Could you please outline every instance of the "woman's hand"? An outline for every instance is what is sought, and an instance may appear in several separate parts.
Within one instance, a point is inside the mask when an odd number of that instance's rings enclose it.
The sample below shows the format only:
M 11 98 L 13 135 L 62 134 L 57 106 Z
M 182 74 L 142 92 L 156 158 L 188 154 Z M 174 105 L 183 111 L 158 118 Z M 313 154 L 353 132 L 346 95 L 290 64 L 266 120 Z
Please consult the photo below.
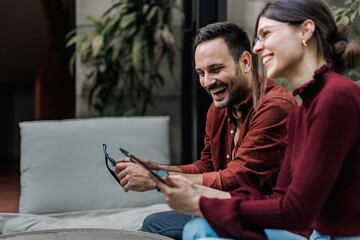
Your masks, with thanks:
M 181 176 L 167 176 L 163 178 L 166 184 L 160 181 L 154 176 L 150 175 L 150 176 L 155 182 L 165 197 L 165 199 L 169 206 L 176 211 L 186 214 L 191 215 L 202 217 L 202 214 L 199 207 L 199 203 L 200 195 L 197 190 L 197 186 L 187 179 Z

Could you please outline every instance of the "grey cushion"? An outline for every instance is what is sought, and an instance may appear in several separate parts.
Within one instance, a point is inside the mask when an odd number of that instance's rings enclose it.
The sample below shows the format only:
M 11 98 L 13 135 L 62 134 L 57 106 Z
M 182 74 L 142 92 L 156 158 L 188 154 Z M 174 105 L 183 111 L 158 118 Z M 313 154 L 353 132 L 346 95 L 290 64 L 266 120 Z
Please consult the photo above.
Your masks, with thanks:
M 53 239 L 56 240 L 79 239 L 84 239 L 88 240 L 92 239 L 97 240 L 99 239 L 104 240 L 122 240 L 120 239 L 129 240 L 135 239 L 138 240 L 171 240 L 171 238 L 159 235 L 146 232 L 134 231 L 123 230 L 105 229 L 82 228 L 80 229 L 67 229 L 47 230 L 27 232 L 17 233 L 4 235 L 0 236 L 0 239 L 23 240 L 49 240 Z
M 169 117 L 119 117 L 65 120 L 57 121 L 36 121 L 20 123 L 21 143 L 21 191 L 19 213 L 46 213 L 90 210 L 147 206 L 151 204 L 164 202 L 163 196 L 154 190 L 145 193 L 125 192 L 109 173 L 105 166 L 102 144 L 107 144 L 108 154 L 116 160 L 124 156 L 118 151 L 119 147 L 125 148 L 138 157 L 150 159 L 161 164 L 170 164 L 169 141 Z

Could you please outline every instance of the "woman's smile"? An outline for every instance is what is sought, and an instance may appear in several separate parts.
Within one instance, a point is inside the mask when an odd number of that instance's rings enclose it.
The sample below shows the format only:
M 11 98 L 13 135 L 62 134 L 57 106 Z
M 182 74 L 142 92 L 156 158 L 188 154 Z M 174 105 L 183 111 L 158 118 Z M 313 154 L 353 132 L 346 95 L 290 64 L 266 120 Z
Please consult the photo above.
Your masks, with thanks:
M 266 69 L 267 69 L 270 63 L 273 58 L 273 54 L 267 54 L 262 57 L 262 61 Z

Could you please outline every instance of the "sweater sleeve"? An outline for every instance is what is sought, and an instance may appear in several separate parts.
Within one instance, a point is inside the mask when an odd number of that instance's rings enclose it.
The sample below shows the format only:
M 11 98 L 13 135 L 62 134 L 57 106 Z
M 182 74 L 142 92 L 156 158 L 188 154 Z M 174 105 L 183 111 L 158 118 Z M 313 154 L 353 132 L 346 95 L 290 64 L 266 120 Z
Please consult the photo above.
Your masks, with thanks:
M 200 208 L 204 216 L 217 233 L 222 237 L 242 238 L 242 231 L 235 231 L 235 229 L 244 229 L 248 226 L 256 226 L 262 228 L 276 228 L 297 231 L 302 231 L 309 227 L 321 210 L 333 187 L 346 157 L 355 141 L 359 130 L 360 114 L 359 108 L 351 97 L 338 93 L 333 93 L 323 97 L 312 109 L 307 109 L 312 113 L 307 115 L 307 119 L 300 119 L 295 124 L 306 124 L 305 128 L 307 136 L 301 149 L 296 149 L 298 156 L 296 162 L 291 161 L 293 174 L 291 183 L 283 196 L 261 200 L 235 196 L 230 199 L 223 200 L 201 197 L 200 202 Z M 289 124 L 290 128 L 298 126 Z M 285 170 L 280 174 L 286 174 Z M 304 136 L 295 136 L 301 138 Z M 289 151 L 286 155 L 287 159 Z

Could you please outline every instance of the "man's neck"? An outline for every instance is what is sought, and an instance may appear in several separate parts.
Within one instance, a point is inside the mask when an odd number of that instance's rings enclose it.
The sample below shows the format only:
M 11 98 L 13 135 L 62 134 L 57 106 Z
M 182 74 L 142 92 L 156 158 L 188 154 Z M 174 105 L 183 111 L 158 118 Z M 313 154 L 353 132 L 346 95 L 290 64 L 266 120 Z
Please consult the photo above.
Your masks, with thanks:
M 234 119 L 235 118 L 236 120 L 241 119 L 241 115 L 242 115 L 240 111 L 238 110 L 239 106 L 232 106 L 231 109 L 231 113 Z

